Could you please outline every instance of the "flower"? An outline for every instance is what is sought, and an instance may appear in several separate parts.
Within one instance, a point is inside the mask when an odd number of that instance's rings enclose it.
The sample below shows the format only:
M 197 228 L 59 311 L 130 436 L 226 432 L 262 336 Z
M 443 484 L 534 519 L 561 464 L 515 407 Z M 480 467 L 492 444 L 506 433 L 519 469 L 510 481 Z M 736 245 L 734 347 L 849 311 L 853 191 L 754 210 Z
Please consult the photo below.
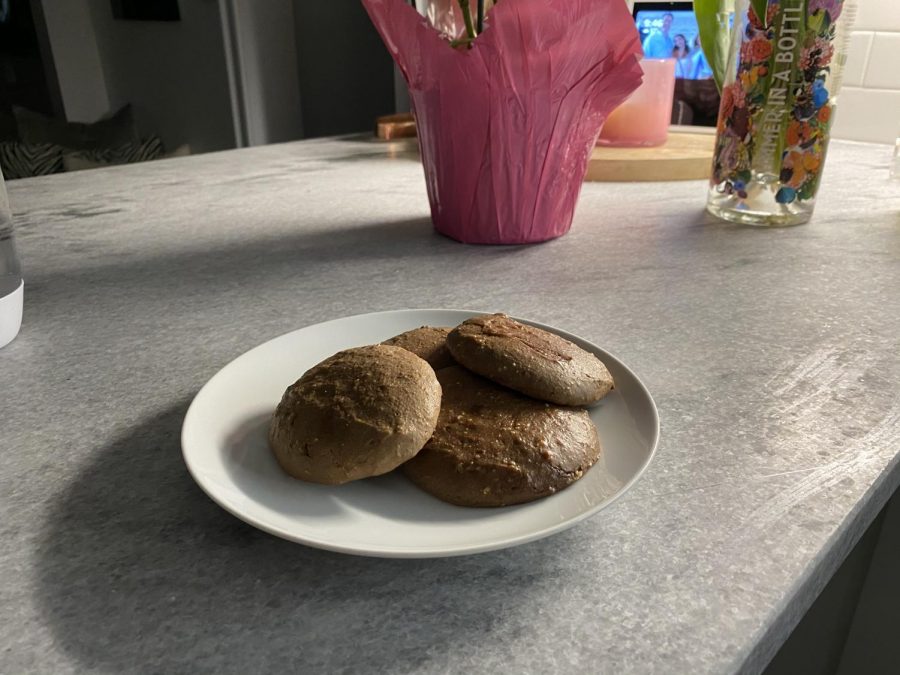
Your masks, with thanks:
M 777 2 L 770 2 L 767 9 L 767 25 L 771 26 L 774 19 L 777 14 L 779 7 Z M 750 23 L 755 29 L 760 30 L 764 28 L 759 18 L 756 14 L 752 7 L 748 12 L 748 18 Z
M 830 105 L 826 104 L 821 107 L 818 112 L 817 117 L 818 121 L 822 124 L 826 124 L 829 120 L 831 116 L 832 108 Z
M 826 38 L 819 36 L 807 47 L 802 50 L 798 62 L 799 68 L 804 71 L 811 69 L 819 69 L 823 68 L 829 64 L 833 56 L 834 48 L 831 42 Z
M 759 72 L 757 67 L 755 67 L 749 71 L 745 71 L 740 74 L 740 79 L 743 89 L 748 90 L 753 88 L 757 84 L 759 77 Z
M 733 115 L 736 108 L 744 107 L 746 103 L 746 94 L 742 85 L 741 81 L 736 81 L 729 85 L 723 88 L 720 109 L 720 117 L 724 119 L 730 119 Z
M 804 154 L 802 158 L 802 163 L 803 167 L 807 172 L 812 173 L 817 172 L 821 164 L 821 154 L 815 151 L 811 151 Z
M 813 84 L 812 96 L 814 105 L 818 109 L 825 105 L 829 99 L 829 93 L 825 86 L 824 79 L 817 79 Z
M 771 42 L 764 38 L 755 38 L 750 43 L 752 59 L 756 62 L 763 61 L 768 59 L 772 52 L 772 46 Z
M 734 100 L 733 85 L 730 85 L 723 88 L 720 109 L 719 121 L 720 125 L 724 127 L 724 121 L 732 116 L 734 109 Z
M 832 43 L 829 39 L 820 36 L 817 38 L 816 43 L 819 50 L 819 56 L 816 65 L 821 68 L 825 67 L 830 63 L 834 53 L 834 47 Z
M 832 23 L 836 21 L 841 14 L 843 6 L 843 0 L 809 0 L 808 7 L 808 13 L 812 15 L 819 11 L 823 11 L 827 13 L 829 18 Z
M 798 146 L 807 142 L 812 135 L 812 129 L 808 122 L 792 119 L 787 128 L 785 137 L 785 141 L 788 146 Z
M 740 82 L 736 82 L 732 84 L 733 89 L 733 93 L 732 91 L 734 106 L 736 108 L 742 108 L 746 106 L 746 91 Z
M 759 18 L 756 14 L 753 7 L 751 6 L 748 12 L 748 18 L 750 25 L 754 28 L 758 30 L 762 30 L 764 28 Z
M 720 163 L 727 173 L 732 173 L 738 168 L 739 162 L 739 155 L 740 139 L 733 136 L 725 136 L 718 157 Z
M 796 149 L 786 152 L 783 159 L 780 181 L 790 187 L 798 190 L 818 172 L 821 166 L 822 158 L 822 149 L 820 145 L 815 145 L 807 150 Z
M 731 126 L 730 131 L 737 137 L 742 139 L 750 132 L 751 126 L 751 115 L 748 108 L 741 107 L 735 109 L 731 122 Z
M 741 61 L 745 63 L 757 63 L 765 61 L 771 56 L 772 50 L 772 43 L 764 37 L 754 37 L 753 39 L 743 42 L 741 48 Z
M 788 187 L 783 187 L 778 190 L 775 196 L 776 201 L 781 204 L 785 204 L 793 202 L 796 198 L 796 190 Z
M 813 88 L 811 83 L 803 86 L 795 92 L 794 107 L 792 111 L 792 115 L 795 119 L 802 120 L 809 120 L 815 117 L 817 113 L 817 108 L 813 100 Z
M 800 165 L 792 167 L 792 174 L 790 178 L 787 182 L 790 187 L 797 188 L 801 187 L 807 178 L 807 172 L 802 163 Z

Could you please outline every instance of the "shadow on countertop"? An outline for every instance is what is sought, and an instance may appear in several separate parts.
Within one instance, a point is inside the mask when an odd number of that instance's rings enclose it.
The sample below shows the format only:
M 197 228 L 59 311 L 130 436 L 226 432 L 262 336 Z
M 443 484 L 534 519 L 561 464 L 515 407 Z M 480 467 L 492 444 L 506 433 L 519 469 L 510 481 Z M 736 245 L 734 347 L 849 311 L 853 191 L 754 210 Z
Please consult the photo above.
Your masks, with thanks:
M 137 249 L 112 252 L 100 249 L 88 242 L 69 241 L 64 244 L 64 255 L 79 255 L 79 268 L 43 274 L 40 268 L 31 269 L 29 279 L 32 291 L 45 284 L 58 284 L 62 278 L 66 287 L 113 283 L 120 288 L 138 284 L 144 291 L 158 285 L 168 289 L 183 284 L 194 286 L 205 283 L 220 285 L 225 281 L 233 284 L 258 283 L 267 278 L 296 279 L 311 276 L 329 277 L 346 264 L 380 263 L 386 260 L 394 260 L 405 265 L 425 265 L 437 260 L 444 264 L 480 264 L 484 261 L 531 255 L 554 245 L 553 241 L 539 245 L 490 246 L 461 244 L 436 232 L 427 216 L 405 220 L 327 225 L 315 230 L 292 231 L 285 227 L 278 234 L 256 235 L 251 231 L 239 240 L 226 240 L 214 247 L 199 246 L 149 253 Z
M 521 634 L 534 619 L 528 614 L 545 599 L 550 602 L 557 565 L 566 564 L 567 535 L 515 549 L 470 557 L 427 560 L 396 560 L 353 557 L 316 550 L 271 537 L 228 515 L 205 496 L 190 478 L 181 457 L 179 435 L 188 402 L 182 402 L 130 430 L 101 450 L 53 504 L 40 536 L 36 565 L 39 606 L 59 645 L 76 660 L 78 670 L 121 672 L 410 672 L 457 650 L 461 660 L 478 642 Z

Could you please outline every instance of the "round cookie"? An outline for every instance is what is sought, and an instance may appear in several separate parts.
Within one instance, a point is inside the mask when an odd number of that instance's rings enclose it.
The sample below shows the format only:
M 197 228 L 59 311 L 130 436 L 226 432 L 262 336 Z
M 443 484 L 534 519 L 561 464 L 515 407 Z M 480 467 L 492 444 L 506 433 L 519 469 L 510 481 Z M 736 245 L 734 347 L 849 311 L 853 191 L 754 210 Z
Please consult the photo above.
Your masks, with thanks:
M 455 364 L 446 343 L 447 336 L 451 329 L 440 327 L 422 326 L 391 338 L 381 343 L 382 344 L 401 347 L 410 351 L 426 361 L 436 370 Z
M 538 399 L 562 405 L 586 405 L 596 402 L 608 393 L 614 386 L 613 378 L 604 364 L 597 357 L 555 334 L 517 322 L 504 314 L 492 314 L 473 318 L 464 322 L 451 331 L 447 339 L 449 350 L 456 361 L 474 372 L 505 386 Z
M 286 473 L 296 478 L 316 483 L 339 484 L 389 472 L 415 455 L 433 434 L 440 408 L 441 390 L 433 369 L 423 360 L 401 347 L 375 345 L 342 351 L 313 367 L 287 389 L 273 416 L 269 433 L 269 444 L 277 460 Z
M 553 494 L 578 480 L 600 457 L 601 448 L 596 429 L 586 410 L 552 405 L 534 400 L 481 378 L 458 366 L 440 370 L 437 375 L 443 391 L 441 412 L 434 434 L 422 450 L 403 466 L 403 471 L 416 485 L 439 499 L 461 506 L 493 507 L 523 503 Z

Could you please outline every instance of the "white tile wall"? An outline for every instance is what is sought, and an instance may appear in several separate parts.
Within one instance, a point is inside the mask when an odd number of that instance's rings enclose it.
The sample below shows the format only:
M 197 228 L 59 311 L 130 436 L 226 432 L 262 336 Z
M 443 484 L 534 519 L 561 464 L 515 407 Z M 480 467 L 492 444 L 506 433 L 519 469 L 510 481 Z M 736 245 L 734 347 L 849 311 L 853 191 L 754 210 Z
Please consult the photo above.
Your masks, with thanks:
M 857 30 L 875 30 L 900 31 L 900 3 L 895 0 L 858 0 L 858 11 L 855 25 Z
M 900 33 L 876 32 L 874 35 L 864 79 L 863 86 L 867 88 L 880 89 L 900 89 Z
M 845 68 L 843 82 L 845 86 L 851 86 L 862 87 L 872 43 L 874 36 L 874 32 L 856 31 L 851 34 L 849 42 L 849 56 Z
M 845 86 L 840 93 L 833 136 L 839 138 L 863 141 L 893 143 L 900 133 L 900 90 L 872 89 Z
M 840 94 L 833 134 L 835 138 L 891 143 L 900 135 L 900 0 L 858 0 L 858 13 L 849 47 L 849 55 L 844 76 L 844 85 Z

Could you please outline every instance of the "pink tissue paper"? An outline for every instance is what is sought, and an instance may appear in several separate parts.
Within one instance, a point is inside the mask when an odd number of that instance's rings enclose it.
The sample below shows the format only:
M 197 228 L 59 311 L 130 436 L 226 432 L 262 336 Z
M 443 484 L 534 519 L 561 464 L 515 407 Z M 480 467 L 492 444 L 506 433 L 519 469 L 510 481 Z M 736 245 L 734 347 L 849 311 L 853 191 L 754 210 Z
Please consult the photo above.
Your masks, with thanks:
M 642 72 L 638 61 L 642 49 L 635 25 L 624 0 L 500 0 L 486 16 L 485 28 L 469 49 L 451 47 L 447 39 L 403 0 L 361 0 L 409 86 L 434 226 L 440 232 L 464 243 L 515 244 L 545 241 L 568 232 L 590 155 L 605 118 L 641 84 Z

